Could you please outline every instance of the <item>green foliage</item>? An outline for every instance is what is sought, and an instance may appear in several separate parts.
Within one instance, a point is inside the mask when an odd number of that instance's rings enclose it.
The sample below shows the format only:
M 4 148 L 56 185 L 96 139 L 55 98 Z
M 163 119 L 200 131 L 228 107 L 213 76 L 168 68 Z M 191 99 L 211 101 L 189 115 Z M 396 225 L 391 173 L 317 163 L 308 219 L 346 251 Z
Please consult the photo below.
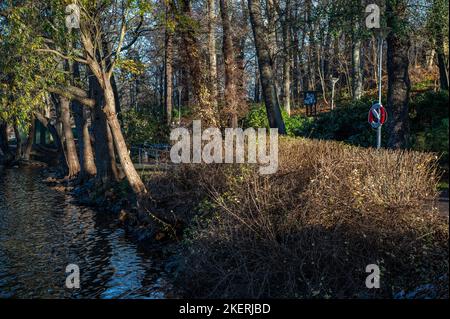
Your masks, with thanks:
M 44 46 L 42 37 L 36 36 L 35 30 L 28 25 L 28 21 L 36 19 L 36 13 L 30 6 L 24 5 L 11 8 L 11 13 L 0 32 L 0 70 L 2 71 L 0 75 L 0 119 L 5 121 L 23 126 L 27 125 L 32 112 L 42 106 L 46 93 L 46 88 L 53 83 L 61 81 L 63 77 L 56 66 L 56 62 L 52 56 L 36 51 Z
M 288 135 L 319 139 L 342 141 L 352 145 L 371 147 L 375 145 L 375 132 L 367 122 L 368 111 L 373 102 L 370 97 L 365 97 L 358 101 L 343 102 L 333 111 L 320 114 L 314 118 L 307 118 L 299 116 L 288 117 L 284 111 L 283 113 Z M 448 91 L 434 92 L 430 91 L 413 97 L 410 106 L 410 145 L 412 149 L 423 151 L 435 152 L 442 156 L 441 163 L 447 163 L 449 158 L 449 142 Z M 250 111 L 244 121 L 246 127 L 268 127 L 266 111 L 263 105 L 255 105 Z M 387 141 L 388 133 L 385 128 L 382 132 L 382 141 Z
M 150 112 L 139 112 L 133 109 L 121 113 L 124 133 L 126 137 L 126 141 L 131 145 L 135 145 L 147 143 L 162 143 L 166 142 L 168 134 L 167 133 L 168 129 L 166 125 L 162 124 L 164 121 L 161 115 Z
M 316 117 L 309 127 L 306 127 L 302 130 L 298 130 L 298 135 L 306 137 L 321 139 L 343 141 L 353 145 L 368 147 L 373 146 L 375 142 L 375 132 L 370 126 L 367 121 L 368 111 L 373 102 L 370 98 L 366 97 L 358 101 L 351 101 L 346 104 L 341 104 L 333 111 L 321 114 Z M 383 130 L 383 134 L 386 135 L 386 130 Z
M 431 91 L 416 96 L 413 100 L 410 106 L 410 126 L 412 134 L 411 139 L 411 144 L 414 149 L 425 151 L 431 151 L 440 154 L 442 163 L 447 163 L 449 159 L 449 126 L 448 107 L 449 95 L 448 91 L 441 91 L 436 93 Z
M 244 127 L 263 128 L 269 128 L 269 125 L 267 116 L 267 112 L 264 105 L 258 104 L 253 106 L 249 112 L 244 120 Z M 283 108 L 282 112 L 282 116 L 285 123 L 286 128 L 288 136 L 294 136 L 298 135 L 298 132 L 308 127 L 312 124 L 313 119 L 305 117 L 299 116 L 293 116 L 289 117 L 286 111 Z

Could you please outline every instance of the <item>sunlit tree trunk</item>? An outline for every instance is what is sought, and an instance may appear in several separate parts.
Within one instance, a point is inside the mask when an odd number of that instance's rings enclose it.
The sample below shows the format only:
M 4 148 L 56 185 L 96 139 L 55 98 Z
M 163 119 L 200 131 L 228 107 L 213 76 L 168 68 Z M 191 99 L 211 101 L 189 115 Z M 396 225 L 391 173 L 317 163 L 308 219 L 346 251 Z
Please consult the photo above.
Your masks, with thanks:
M 171 0 L 167 0 L 166 3 L 166 16 L 165 39 L 165 58 L 164 91 L 164 99 L 166 120 L 166 124 L 170 126 L 172 121 L 173 99 L 173 32 L 172 28 L 174 27 L 173 14 L 173 5 Z
M 231 24 L 229 14 L 228 0 L 220 0 L 220 7 L 223 30 L 223 48 L 225 75 L 225 90 L 224 94 L 225 96 L 226 110 L 230 115 L 232 128 L 236 128 L 238 124 L 237 111 L 237 104 L 238 100 L 236 84 L 236 63 L 234 51 L 234 47 L 231 32 Z
M 284 20 L 282 25 L 283 29 L 283 105 L 286 112 L 290 117 L 291 109 L 291 97 L 290 95 L 291 79 L 291 32 L 290 23 L 291 5 L 291 1 L 287 0 Z
M 77 175 L 79 173 L 80 169 L 79 161 L 77 153 L 76 146 L 71 125 L 70 100 L 63 96 L 59 96 L 59 101 L 61 116 L 60 120 L 63 126 L 63 132 L 65 143 L 65 150 L 66 158 L 68 169 L 68 177 L 72 177 Z
M 215 0 L 208 0 L 208 46 L 209 68 L 209 76 L 211 96 L 212 106 L 214 110 L 218 110 L 218 99 L 217 76 L 217 69 L 216 46 L 215 28 L 216 24 L 215 5 Z
M 262 92 L 266 108 L 270 127 L 277 128 L 280 134 L 286 134 L 285 124 L 282 118 L 278 99 L 271 56 L 270 48 L 267 42 L 267 31 L 264 25 L 264 21 L 261 8 L 260 0 L 248 0 L 249 10 L 250 16 L 258 60 L 262 88 Z

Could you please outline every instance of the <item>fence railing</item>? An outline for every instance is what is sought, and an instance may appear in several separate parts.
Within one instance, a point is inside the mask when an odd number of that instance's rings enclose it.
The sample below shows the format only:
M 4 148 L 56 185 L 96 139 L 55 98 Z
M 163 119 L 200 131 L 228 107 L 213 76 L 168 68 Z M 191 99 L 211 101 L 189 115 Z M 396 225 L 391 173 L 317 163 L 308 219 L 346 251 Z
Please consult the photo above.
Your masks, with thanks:
M 170 145 L 166 144 L 144 144 L 131 147 L 131 155 L 133 162 L 142 165 L 153 165 L 168 164 L 170 161 Z

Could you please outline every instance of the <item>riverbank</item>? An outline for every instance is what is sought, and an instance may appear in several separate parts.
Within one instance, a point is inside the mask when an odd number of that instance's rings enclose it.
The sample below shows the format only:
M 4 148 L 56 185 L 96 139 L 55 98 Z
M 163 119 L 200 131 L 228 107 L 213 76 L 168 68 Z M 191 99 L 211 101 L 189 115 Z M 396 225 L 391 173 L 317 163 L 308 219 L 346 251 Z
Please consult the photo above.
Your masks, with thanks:
M 164 270 L 156 258 L 130 237 L 112 214 L 76 204 L 73 196 L 68 192 L 55 190 L 43 184 L 42 180 L 46 178 L 47 170 L 22 167 L 0 169 L 0 298 L 100 298 L 104 299 L 115 298 L 149 298 L 153 299 L 170 298 L 170 282 L 166 279 Z M 65 269 L 68 264 L 79 265 L 81 289 L 68 289 L 65 285 L 66 276 Z
M 437 198 L 438 171 L 433 155 L 415 152 L 381 151 L 347 146 L 336 142 L 324 142 L 282 138 L 280 142 L 279 171 L 274 175 L 262 177 L 252 165 L 181 165 L 166 171 L 154 171 L 144 177 L 150 196 L 138 206 L 125 181 L 104 189 L 97 189 L 92 181 L 79 186 L 74 180 L 58 180 L 55 172 L 46 170 L 46 183 L 71 197 L 80 207 L 89 206 L 100 214 L 111 216 L 116 226 L 125 229 L 128 236 L 150 255 L 163 274 L 170 291 L 164 296 L 200 298 L 405 298 L 446 297 L 449 291 L 445 283 L 448 276 L 448 219 L 440 217 L 434 203 Z M 365 266 L 376 262 L 383 270 L 383 288 L 375 292 L 364 289 Z

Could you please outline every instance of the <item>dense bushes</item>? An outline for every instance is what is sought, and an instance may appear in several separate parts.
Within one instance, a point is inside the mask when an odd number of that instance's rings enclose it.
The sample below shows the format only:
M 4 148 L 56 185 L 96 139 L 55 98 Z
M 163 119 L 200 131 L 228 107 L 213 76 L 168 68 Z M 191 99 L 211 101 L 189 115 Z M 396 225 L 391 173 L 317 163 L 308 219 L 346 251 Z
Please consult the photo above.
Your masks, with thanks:
M 289 135 L 329 140 L 343 141 L 349 144 L 366 147 L 371 147 L 375 145 L 375 132 L 367 122 L 368 110 L 373 101 L 370 97 L 365 97 L 359 101 L 341 102 L 334 111 L 319 114 L 316 118 L 306 118 L 298 115 L 289 118 L 286 113 L 283 113 Z M 429 91 L 421 94 L 414 95 L 411 100 L 410 109 L 410 148 L 415 150 L 433 152 L 442 156 L 441 164 L 448 163 L 449 131 L 448 104 L 449 99 L 448 91 L 435 92 Z M 246 126 L 259 127 L 268 127 L 265 108 L 261 106 L 255 106 L 244 121 Z M 384 128 L 382 141 L 387 141 L 388 133 Z
M 268 121 L 266 108 L 262 105 L 256 104 L 251 109 L 247 115 L 243 122 L 244 127 L 265 128 L 269 128 L 269 123 Z M 313 123 L 312 118 L 308 118 L 296 115 L 289 117 L 285 110 L 282 110 L 282 116 L 285 123 L 287 133 L 289 136 L 293 136 L 298 135 L 298 130 L 304 127 L 308 127 Z
M 411 130 L 413 133 L 411 137 L 411 143 L 413 148 L 419 150 L 436 152 L 442 155 L 441 163 L 448 165 L 449 155 L 448 151 L 449 145 L 449 123 L 448 106 L 449 98 L 448 91 L 442 91 L 440 92 L 428 92 L 415 96 L 411 104 L 410 119 L 411 117 Z
M 164 120 L 162 115 L 156 112 L 139 112 L 133 109 L 121 113 L 121 119 L 123 124 L 123 128 L 127 143 L 131 145 L 138 145 L 146 142 L 157 143 L 165 142 L 167 140 L 168 128 L 163 124 Z
M 184 165 L 168 173 L 172 182 L 165 196 L 159 195 L 167 202 L 172 202 L 173 209 L 161 216 L 182 220 L 187 226 L 180 252 L 183 256 L 178 281 L 188 297 L 232 297 L 349 298 L 394 297 L 402 291 L 410 292 L 422 284 L 433 284 L 425 295 L 439 297 L 448 296 L 448 222 L 440 217 L 431 207 L 431 203 L 436 197 L 436 172 L 435 157 L 424 153 L 384 150 L 379 152 L 369 149 L 357 148 L 334 142 L 325 142 L 283 138 L 280 142 L 280 168 L 276 174 L 264 177 L 258 174 L 256 167 L 247 165 Z M 368 290 L 365 286 L 367 264 L 378 264 L 381 269 L 381 289 Z M 194 209 L 177 213 L 176 202 L 167 198 L 187 200 Z

